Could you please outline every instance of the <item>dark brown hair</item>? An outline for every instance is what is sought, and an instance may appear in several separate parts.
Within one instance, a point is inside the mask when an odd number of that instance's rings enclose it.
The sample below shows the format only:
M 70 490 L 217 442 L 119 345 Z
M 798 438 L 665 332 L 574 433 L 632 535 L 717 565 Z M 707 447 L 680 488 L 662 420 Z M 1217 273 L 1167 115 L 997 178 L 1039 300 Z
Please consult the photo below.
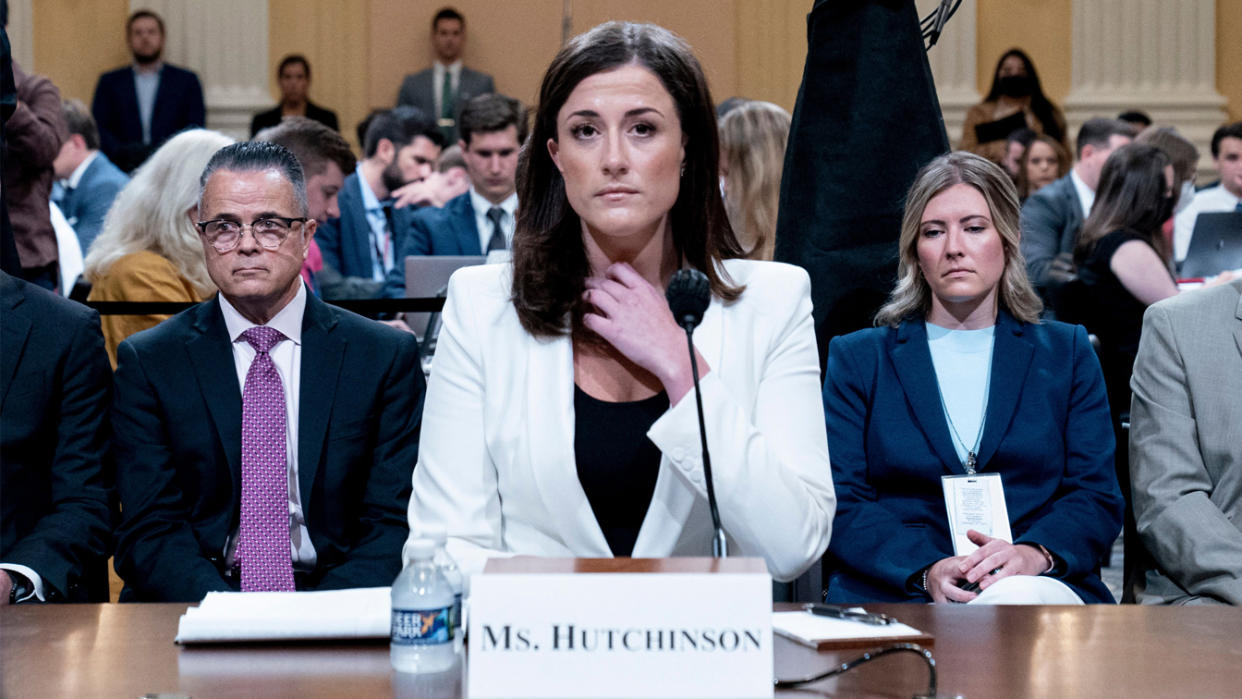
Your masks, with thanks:
M 323 173 L 329 161 L 335 162 L 343 174 L 347 175 L 355 171 L 356 163 L 352 149 L 338 132 L 320 123 L 305 117 L 286 117 L 278 125 L 263 130 L 256 135 L 254 140 L 276 143 L 290 150 L 302 165 L 307 178 Z
M 1163 215 L 1162 201 L 1168 188 L 1163 169 L 1171 164 L 1169 157 L 1161 150 L 1151 145 L 1140 143 L 1132 143 L 1114 150 L 1103 166 L 1092 210 L 1084 223 L 1075 248 L 1075 262 L 1080 265 L 1090 254 L 1100 239 L 1116 230 L 1128 230 L 1139 235 L 1167 261 L 1170 251 L 1162 233 Z
M 1070 156 L 1060 142 L 1046 135 L 1038 135 L 1028 142 L 1019 161 L 1019 169 L 1018 180 L 1016 185 L 1020 200 L 1023 201 L 1033 193 L 1030 188 L 1031 183 L 1027 174 L 1027 166 L 1033 145 L 1038 141 L 1051 147 L 1057 160 L 1057 179 L 1067 174 L 1071 166 Z
M 543 78 L 532 132 L 521 153 L 517 173 L 519 204 L 513 248 L 513 300 L 522 326 L 535 336 L 558 336 L 578 329 L 586 306 L 582 299 L 585 279 L 590 273 L 580 220 L 567 201 L 564 179 L 552 160 L 545 144 L 557 138 L 557 114 L 577 85 L 587 77 L 633 63 L 652 71 L 670 94 L 677 109 L 685 145 L 684 171 L 676 201 L 668 216 L 675 251 L 687 266 L 700 270 L 708 277 L 713 295 L 725 300 L 735 300 L 745 289 L 731 283 L 719 262 L 745 255 L 728 222 L 718 186 L 719 144 L 713 105 L 702 68 L 685 41 L 657 25 L 610 21 L 570 40 L 555 57 Z

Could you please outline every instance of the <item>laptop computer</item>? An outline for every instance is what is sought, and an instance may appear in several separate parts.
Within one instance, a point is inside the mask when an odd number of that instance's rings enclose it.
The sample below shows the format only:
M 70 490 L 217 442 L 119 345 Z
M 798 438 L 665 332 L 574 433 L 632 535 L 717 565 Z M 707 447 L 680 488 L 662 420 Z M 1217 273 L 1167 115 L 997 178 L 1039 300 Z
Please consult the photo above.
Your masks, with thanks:
M 1206 278 L 1227 270 L 1242 269 L 1242 212 L 1214 212 L 1198 214 L 1187 253 L 1180 270 L 1180 276 L 1184 278 Z
M 488 258 L 484 256 L 406 256 L 405 261 L 405 298 L 433 298 L 444 297 L 447 292 L 447 284 L 453 272 L 463 267 L 484 264 Z M 405 314 L 406 323 L 410 326 L 424 346 L 424 352 L 430 353 L 434 347 L 434 340 L 439 324 L 439 313 L 420 312 Z

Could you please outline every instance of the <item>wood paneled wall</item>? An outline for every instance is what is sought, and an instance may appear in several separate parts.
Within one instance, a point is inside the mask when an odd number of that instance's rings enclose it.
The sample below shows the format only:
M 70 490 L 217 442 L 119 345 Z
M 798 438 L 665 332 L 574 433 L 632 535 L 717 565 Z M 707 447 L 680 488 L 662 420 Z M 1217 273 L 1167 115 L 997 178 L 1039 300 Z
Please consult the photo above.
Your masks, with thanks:
M 55 82 L 64 97 L 79 99 L 89 107 L 100 73 L 127 64 L 130 58 L 125 39 L 125 22 L 129 12 L 128 0 L 36 0 L 33 5 L 35 72 L 48 76 Z
M 977 11 L 977 88 L 981 95 L 986 95 L 991 85 L 994 70 L 1001 55 L 1010 48 L 1019 47 L 1030 56 L 1037 69 L 1044 92 L 1055 102 L 1061 104 L 1071 88 L 1071 0 L 975 0 Z M 968 3 L 964 3 L 959 11 L 968 11 Z

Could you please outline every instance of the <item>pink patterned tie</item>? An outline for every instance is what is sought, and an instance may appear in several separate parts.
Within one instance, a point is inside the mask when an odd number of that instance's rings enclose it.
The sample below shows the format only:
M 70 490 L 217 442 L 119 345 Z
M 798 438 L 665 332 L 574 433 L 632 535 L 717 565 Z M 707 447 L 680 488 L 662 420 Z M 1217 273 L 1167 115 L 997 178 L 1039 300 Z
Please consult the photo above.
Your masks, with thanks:
M 242 591 L 293 591 L 295 587 L 292 570 L 286 448 L 286 405 L 281 380 L 268 351 L 286 337 L 274 328 L 256 325 L 241 334 L 257 353 L 247 373 L 242 396 L 242 485 L 239 533 L 235 559 L 240 566 Z

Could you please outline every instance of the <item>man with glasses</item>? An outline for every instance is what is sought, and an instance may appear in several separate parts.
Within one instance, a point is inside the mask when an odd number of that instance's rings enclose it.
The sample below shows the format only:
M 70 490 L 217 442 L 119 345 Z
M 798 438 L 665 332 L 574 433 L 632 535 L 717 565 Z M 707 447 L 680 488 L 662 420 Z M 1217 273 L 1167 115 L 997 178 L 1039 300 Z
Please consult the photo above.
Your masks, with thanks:
M 226 146 L 209 161 L 201 180 L 199 205 L 189 213 L 200 233 L 208 271 L 220 295 L 120 344 L 113 415 L 122 519 L 117 531 L 116 569 L 126 583 L 121 600 L 198 601 L 209 591 L 313 590 L 387 585 L 398 574 L 407 526 L 405 516 L 417 446 L 424 386 L 414 337 L 326 305 L 308 293 L 299 273 L 318 223 L 309 218 L 303 170 L 291 152 L 274 143 L 250 142 Z

